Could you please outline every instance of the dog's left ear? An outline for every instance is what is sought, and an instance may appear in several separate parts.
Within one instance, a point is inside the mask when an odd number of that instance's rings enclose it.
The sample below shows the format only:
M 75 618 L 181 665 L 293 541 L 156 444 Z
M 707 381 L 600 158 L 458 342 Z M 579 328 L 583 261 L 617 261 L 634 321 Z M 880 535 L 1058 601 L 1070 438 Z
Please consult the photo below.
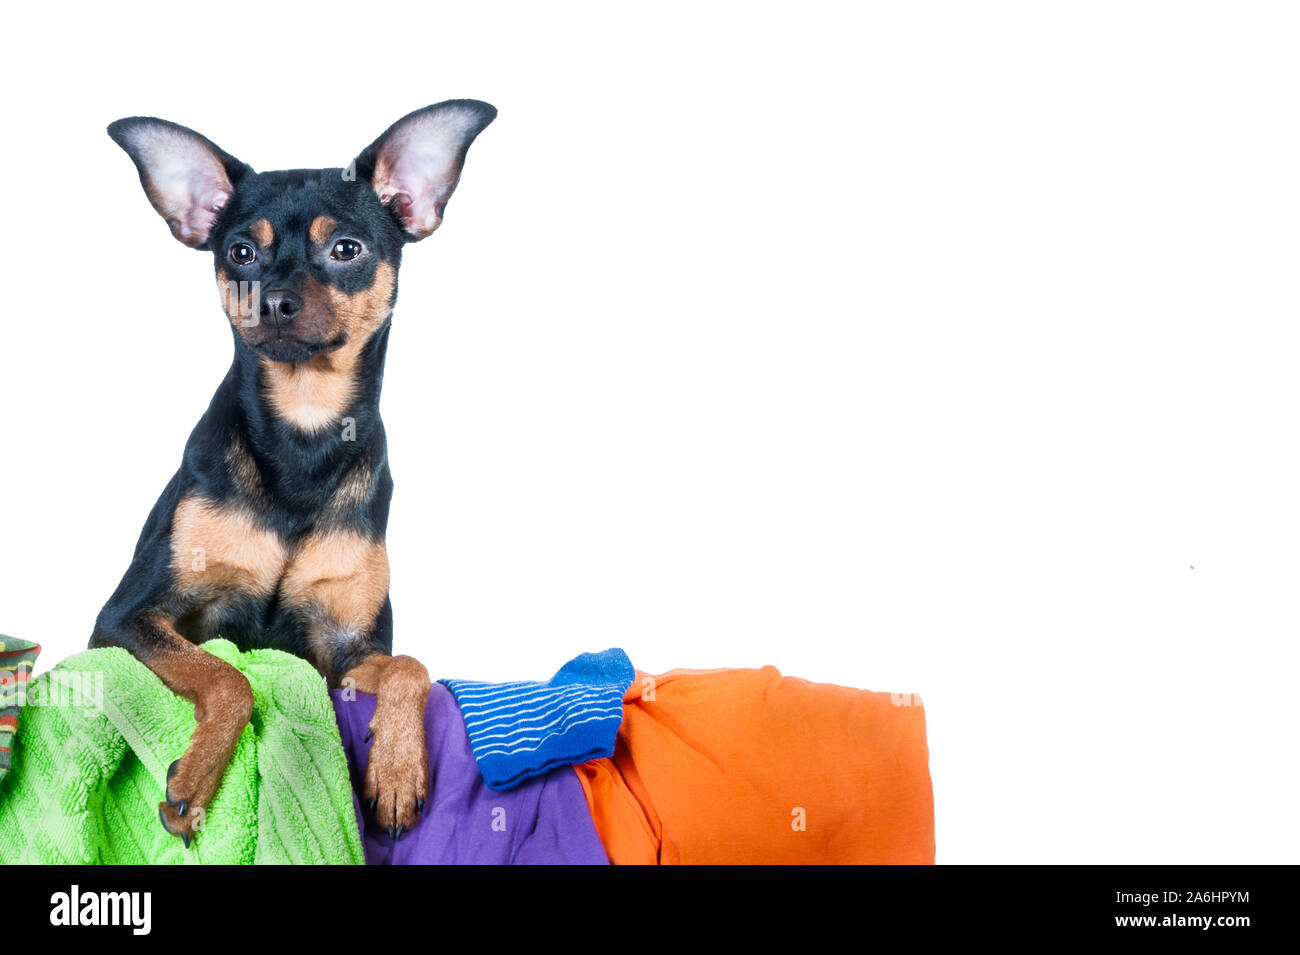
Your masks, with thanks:
M 489 104 L 474 100 L 449 100 L 414 112 L 398 121 L 357 157 L 354 166 L 358 178 L 370 182 L 382 202 L 398 220 L 411 242 L 429 236 L 441 223 L 445 205 L 458 183 L 467 150 L 476 137 L 497 116 L 497 110 Z

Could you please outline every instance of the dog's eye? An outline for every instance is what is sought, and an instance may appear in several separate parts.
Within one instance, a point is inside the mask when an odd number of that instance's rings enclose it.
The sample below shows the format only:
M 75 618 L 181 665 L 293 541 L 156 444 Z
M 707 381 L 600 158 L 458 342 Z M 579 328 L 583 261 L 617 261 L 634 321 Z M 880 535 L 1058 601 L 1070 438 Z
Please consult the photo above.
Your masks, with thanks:
M 360 243 L 354 240 L 347 239 L 343 239 L 334 243 L 330 253 L 332 258 L 339 261 L 348 261 L 356 258 L 362 251 L 362 247 Z
M 255 261 L 257 256 L 256 251 L 249 243 L 242 243 L 233 244 L 229 251 L 229 256 L 232 262 L 238 265 L 245 266 L 250 264 Z

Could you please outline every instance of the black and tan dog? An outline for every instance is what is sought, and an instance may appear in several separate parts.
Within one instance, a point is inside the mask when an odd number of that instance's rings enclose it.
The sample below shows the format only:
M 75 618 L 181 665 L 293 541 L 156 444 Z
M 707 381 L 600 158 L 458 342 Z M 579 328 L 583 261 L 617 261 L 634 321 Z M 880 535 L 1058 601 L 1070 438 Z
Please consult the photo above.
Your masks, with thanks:
M 392 656 L 392 617 L 385 535 L 392 486 L 378 402 L 402 247 L 432 234 L 458 181 L 469 144 L 495 118 L 496 110 L 483 102 L 455 99 L 412 113 L 389 128 L 348 167 L 258 173 L 190 129 L 153 118 L 127 118 L 109 126 L 109 134 L 133 159 L 150 202 L 183 244 L 213 253 L 217 283 L 233 333 L 235 360 L 185 447 L 182 464 L 151 511 L 123 581 L 99 615 L 90 645 L 125 647 L 195 707 L 197 725 L 187 750 L 171 767 L 160 813 L 164 826 L 188 844 L 218 786 L 253 704 L 249 683 L 237 670 L 196 646 L 219 635 L 241 646 L 281 648 L 310 660 L 334 687 L 345 682 L 378 697 L 364 791 L 375 818 L 396 839 L 413 826 L 429 794 L 423 718 L 430 683 L 426 668 L 410 656 Z

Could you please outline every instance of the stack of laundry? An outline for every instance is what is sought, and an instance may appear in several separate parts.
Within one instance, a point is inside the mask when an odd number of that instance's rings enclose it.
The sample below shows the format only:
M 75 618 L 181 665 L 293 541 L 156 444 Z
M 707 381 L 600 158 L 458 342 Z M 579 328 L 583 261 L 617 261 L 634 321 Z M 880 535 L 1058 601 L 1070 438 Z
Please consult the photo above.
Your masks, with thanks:
M 546 682 L 487 683 L 457 680 L 434 686 L 426 719 L 434 797 L 432 811 L 398 844 L 372 823 L 364 828 L 367 861 L 373 864 L 436 862 L 611 862 L 620 864 L 835 863 L 931 864 L 935 858 L 933 806 L 923 708 L 918 697 L 865 691 L 785 677 L 776 669 L 675 670 L 657 677 L 635 670 L 621 649 L 579 656 Z M 370 696 L 349 703 L 334 696 L 355 785 L 360 786 L 365 768 L 365 734 L 375 702 Z
M 548 680 L 504 683 L 452 680 L 432 685 L 425 715 L 431 795 L 415 828 L 395 841 L 360 809 L 375 697 L 341 689 L 329 693 L 309 663 L 274 650 L 240 651 L 220 639 L 203 645 L 249 677 L 255 708 L 198 838 L 188 851 L 157 822 L 167 765 L 184 751 L 194 724 L 193 709 L 123 650 L 103 649 L 76 655 L 32 683 L 10 775 L 0 781 L 0 862 L 316 862 L 521 864 L 933 863 L 935 845 L 924 709 L 917 698 L 815 683 L 784 676 L 775 669 L 676 670 L 656 676 L 636 670 L 621 649 L 578 656 Z

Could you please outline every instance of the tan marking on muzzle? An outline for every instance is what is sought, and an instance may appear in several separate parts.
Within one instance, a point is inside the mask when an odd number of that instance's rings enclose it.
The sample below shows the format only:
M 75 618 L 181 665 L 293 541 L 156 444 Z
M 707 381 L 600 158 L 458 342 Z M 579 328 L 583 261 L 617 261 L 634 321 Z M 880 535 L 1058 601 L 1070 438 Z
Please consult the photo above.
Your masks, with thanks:
M 318 329 L 313 333 L 325 340 L 344 334 L 347 342 L 333 351 L 293 365 L 262 359 L 268 398 L 277 415 L 305 433 L 315 433 L 339 421 L 356 395 L 356 363 L 370 337 L 389 316 L 396 285 L 396 270 L 387 262 L 380 262 L 370 287 L 351 295 L 309 278 L 303 287 L 304 319 L 327 311 L 334 321 L 332 326 Z
M 234 281 L 230 279 L 224 269 L 218 269 L 216 280 L 221 297 L 223 310 L 232 324 L 238 328 L 247 328 L 256 327 L 260 322 L 260 283 Z

